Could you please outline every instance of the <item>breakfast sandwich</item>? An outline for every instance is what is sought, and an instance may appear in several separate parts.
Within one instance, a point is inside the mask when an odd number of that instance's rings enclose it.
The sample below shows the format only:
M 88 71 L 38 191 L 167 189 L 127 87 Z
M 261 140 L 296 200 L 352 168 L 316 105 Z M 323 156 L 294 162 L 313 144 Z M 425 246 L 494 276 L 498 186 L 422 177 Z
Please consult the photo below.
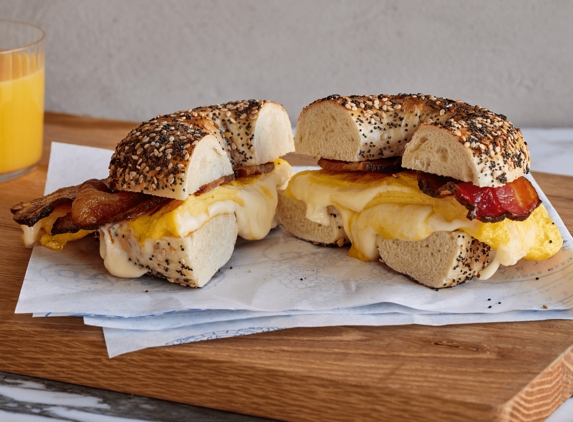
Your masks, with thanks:
M 107 269 L 112 275 L 129 278 L 150 274 L 181 285 L 201 287 L 230 259 L 238 236 L 251 240 L 264 238 L 276 224 L 277 190 L 284 187 L 292 173 L 290 165 L 279 157 L 294 150 L 291 125 L 288 115 L 282 106 L 270 101 L 249 100 L 193 109 L 157 117 L 136 127 L 117 145 L 109 166 L 109 178 L 102 180 L 88 180 L 80 185 L 60 189 L 42 198 L 16 205 L 12 209 L 14 220 L 22 226 L 24 245 L 31 247 L 37 242 L 51 249 L 60 250 L 67 242 L 95 233 L 99 239 L 101 256 Z
M 304 108 L 299 117 L 295 137 L 295 152 L 317 157 L 321 170 L 301 172 L 292 177 L 286 190 L 279 195 L 278 219 L 285 229 L 298 238 L 324 245 L 351 245 L 349 255 L 363 261 L 381 261 L 394 270 L 432 288 L 451 287 L 476 277 L 485 280 L 491 277 L 501 265 L 512 266 L 522 259 L 545 260 L 561 250 L 562 239 L 531 183 L 525 176 L 529 172 L 530 154 L 522 135 L 503 115 L 459 101 L 419 94 L 413 95 L 393 95 L 347 96 L 334 95 L 316 101 Z

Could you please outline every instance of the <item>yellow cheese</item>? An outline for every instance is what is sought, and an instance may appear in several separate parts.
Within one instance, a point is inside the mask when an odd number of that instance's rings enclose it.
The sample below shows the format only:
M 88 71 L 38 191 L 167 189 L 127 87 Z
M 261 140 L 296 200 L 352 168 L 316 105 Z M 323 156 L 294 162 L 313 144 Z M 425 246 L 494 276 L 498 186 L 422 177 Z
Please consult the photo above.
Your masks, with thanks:
M 53 235 L 51 233 L 53 225 L 58 218 L 65 215 L 69 210 L 64 210 L 60 209 L 55 211 L 47 217 L 40 220 L 32 227 L 21 225 L 23 232 L 22 238 L 23 242 L 26 247 L 31 247 L 38 241 L 45 247 L 55 250 L 62 250 L 67 242 L 82 238 L 93 232 L 88 230 L 80 230 L 76 233 L 68 233 Z
M 207 221 L 217 215 L 228 213 L 234 213 L 237 219 L 239 235 L 245 239 L 254 240 L 264 238 L 272 228 L 277 204 L 277 188 L 282 188 L 288 181 L 292 173 L 292 169 L 286 161 L 279 159 L 275 161 L 275 169 L 269 173 L 241 178 L 220 186 L 204 194 L 197 196 L 191 195 L 184 201 L 173 201 L 171 206 L 166 207 L 150 215 L 144 215 L 128 223 L 142 245 L 146 239 L 158 239 L 164 236 L 177 236 L 184 237 L 201 227 Z
M 304 201 L 307 206 L 306 218 L 322 225 L 329 225 L 327 206 L 334 206 L 341 215 L 346 233 L 352 244 L 349 255 L 364 261 L 373 261 L 379 259 L 375 243 L 376 234 L 388 239 L 418 241 L 424 239 L 436 231 L 446 231 L 461 230 L 488 245 L 496 252 L 490 273 L 482 272 L 482 280 L 491 275 L 499 265 L 513 265 L 520 259 L 543 260 L 552 256 L 562 247 L 562 238 L 558 230 L 549 217 L 542 204 L 525 221 L 515 221 L 507 219 L 497 223 L 484 223 L 466 218 L 467 209 L 456 201 L 454 197 L 436 198 L 430 197 L 419 190 L 415 173 L 406 171 L 394 175 L 354 172 L 332 172 L 321 170 L 301 172 L 292 178 L 286 192 L 289 197 Z

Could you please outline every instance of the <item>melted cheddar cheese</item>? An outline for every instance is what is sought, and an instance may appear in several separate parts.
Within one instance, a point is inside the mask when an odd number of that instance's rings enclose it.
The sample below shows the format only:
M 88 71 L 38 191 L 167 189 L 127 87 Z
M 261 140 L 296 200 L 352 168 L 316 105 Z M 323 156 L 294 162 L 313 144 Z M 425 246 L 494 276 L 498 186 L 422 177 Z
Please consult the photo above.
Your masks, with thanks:
M 264 174 L 240 178 L 198 196 L 191 195 L 184 201 L 174 201 L 153 214 L 147 214 L 127 223 L 142 245 L 147 239 L 156 240 L 164 236 L 175 236 L 184 237 L 196 230 L 212 218 L 221 214 L 234 213 L 237 219 L 239 236 L 249 240 L 255 240 L 264 238 L 272 228 L 277 204 L 277 189 L 285 186 L 292 174 L 292 167 L 284 160 L 276 159 L 274 171 Z
M 437 231 L 461 230 L 488 245 L 496 252 L 492 263 L 480 274 L 482 279 L 488 279 L 500 265 L 513 265 L 520 259 L 543 260 L 552 256 L 562 247 L 562 238 L 558 229 L 547 214 L 547 210 L 541 205 L 524 221 L 504 220 L 495 224 L 466 219 L 467 209 L 456 201 L 455 197 L 435 198 L 427 195 L 419 190 L 415 173 L 406 171 L 393 175 L 356 172 L 332 172 L 320 170 L 300 172 L 292 178 L 286 191 L 289 197 L 303 201 L 307 207 L 306 216 L 309 220 L 324 225 L 329 225 L 328 205 L 335 207 L 342 217 L 344 229 L 352 244 L 349 255 L 364 261 L 376 261 L 379 255 L 376 246 L 376 234 L 388 239 L 420 241 Z
M 52 235 L 51 232 L 53 225 L 58 218 L 65 215 L 69 210 L 58 209 L 48 216 L 38 221 L 34 226 L 30 227 L 24 225 L 20 225 L 23 231 L 22 239 L 25 246 L 27 247 L 31 247 L 38 241 L 43 246 L 55 250 L 62 250 L 65 245 L 70 241 L 80 239 L 93 232 L 94 231 L 82 230 L 75 233 L 67 233 Z

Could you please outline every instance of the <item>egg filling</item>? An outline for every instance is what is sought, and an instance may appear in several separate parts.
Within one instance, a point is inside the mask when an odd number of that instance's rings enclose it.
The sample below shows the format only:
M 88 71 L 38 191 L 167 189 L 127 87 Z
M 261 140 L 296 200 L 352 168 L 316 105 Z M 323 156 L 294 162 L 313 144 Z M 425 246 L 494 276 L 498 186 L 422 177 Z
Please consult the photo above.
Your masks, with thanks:
M 306 202 L 306 219 L 324 225 L 329 225 L 328 205 L 335 207 L 341 215 L 345 231 L 352 244 L 348 255 L 363 261 L 376 261 L 379 257 L 376 245 L 376 234 L 388 239 L 420 241 L 437 231 L 461 230 L 489 246 L 496 252 L 489 266 L 480 273 L 480 279 L 490 278 L 500 265 L 513 265 L 521 258 L 540 261 L 553 256 L 562 246 L 561 234 L 548 215 L 547 210 L 541 205 L 524 221 L 505 220 L 495 223 L 486 223 L 466 219 L 467 209 L 452 196 L 435 198 L 425 194 L 419 189 L 415 172 L 405 171 L 393 175 L 361 172 L 332 172 L 325 170 L 299 172 L 291 180 L 286 191 L 287 196 Z
M 173 236 L 184 237 L 196 230 L 212 218 L 218 215 L 228 213 L 234 213 L 237 219 L 239 236 L 249 240 L 257 240 L 265 237 L 272 228 L 277 204 L 277 189 L 284 188 L 292 173 L 292 167 L 284 160 L 276 159 L 274 170 L 268 173 L 240 178 L 226 184 L 217 187 L 206 193 L 197 196 L 191 195 L 184 201 L 175 200 L 155 213 L 143 215 L 127 223 L 141 244 L 148 239 L 156 240 L 165 236 Z

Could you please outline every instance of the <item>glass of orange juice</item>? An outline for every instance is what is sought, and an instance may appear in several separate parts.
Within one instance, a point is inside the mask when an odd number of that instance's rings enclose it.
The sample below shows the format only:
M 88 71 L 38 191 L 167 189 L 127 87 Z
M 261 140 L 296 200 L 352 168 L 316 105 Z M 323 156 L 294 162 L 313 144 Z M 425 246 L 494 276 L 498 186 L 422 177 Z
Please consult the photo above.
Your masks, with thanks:
M 39 28 L 33 25 L 7 20 L 0 19 L 0 183 L 23 175 L 34 169 L 39 162 L 42 154 L 43 121 L 44 109 L 44 73 L 45 63 L 44 32 Z

